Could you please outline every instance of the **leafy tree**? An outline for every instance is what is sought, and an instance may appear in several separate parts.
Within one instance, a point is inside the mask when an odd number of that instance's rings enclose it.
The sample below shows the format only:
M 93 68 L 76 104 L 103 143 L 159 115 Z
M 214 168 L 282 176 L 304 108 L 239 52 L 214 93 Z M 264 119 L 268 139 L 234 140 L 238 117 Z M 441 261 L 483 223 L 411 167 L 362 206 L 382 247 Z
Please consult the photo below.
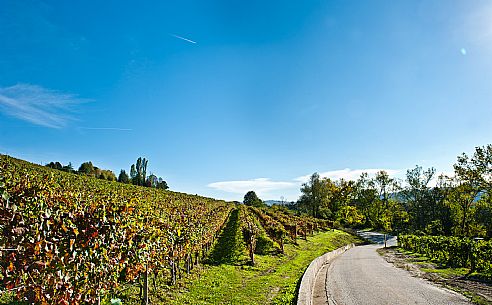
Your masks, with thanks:
M 425 171 L 420 166 L 416 166 L 413 170 L 407 170 L 406 179 L 408 186 L 402 192 L 402 193 L 406 200 L 407 205 L 407 209 L 411 212 L 413 227 L 418 230 L 423 230 L 427 224 L 436 219 L 437 213 L 436 211 L 437 205 L 432 194 L 432 190 L 428 185 L 435 175 L 435 168 L 430 168 Z
M 158 179 L 157 186 L 156 186 L 157 188 L 167 190 L 169 188 L 167 182 L 165 181 L 160 177 Z
M 486 237 L 490 239 L 492 236 L 492 199 L 490 195 L 486 193 L 486 195 L 481 197 L 481 198 L 477 203 L 475 214 L 478 225 L 484 229 Z
M 158 181 L 158 177 L 155 175 L 151 173 L 147 178 L 146 182 L 146 186 L 151 187 L 157 187 Z
M 64 166 L 59 162 L 51 162 L 47 164 L 44 166 L 59 170 L 67 172 L 74 173 L 75 172 L 73 168 L 72 164 L 70 161 L 68 165 Z
M 89 161 L 81 164 L 78 170 L 79 173 L 82 174 L 90 175 L 94 175 L 95 169 L 91 161 Z
M 308 182 L 303 184 L 301 188 L 301 192 L 302 194 L 299 200 L 299 205 L 309 212 L 313 217 L 320 217 L 320 211 L 322 204 L 322 183 L 318 173 L 314 173 L 310 178 Z
M 136 185 L 145 186 L 147 177 L 146 174 L 148 161 L 144 158 L 139 157 L 137 160 L 136 164 L 132 165 L 130 173 L 132 181 L 132 183 Z
M 100 179 L 111 181 L 116 181 L 117 179 L 113 172 L 109 170 L 102 170 L 96 167 L 95 168 L 95 176 Z
M 51 162 L 47 164 L 44 166 L 49 167 L 55 169 L 61 170 L 62 168 L 62 164 L 61 166 L 60 162 Z
M 376 220 L 373 214 L 373 206 L 377 199 L 377 189 L 376 191 L 374 180 L 369 178 L 367 173 L 362 173 L 360 177 L 357 181 L 354 187 L 355 191 L 355 197 L 354 204 L 361 212 L 364 216 L 365 226 L 372 227 L 376 225 Z
M 364 217 L 355 206 L 350 206 L 346 205 L 346 206 L 341 207 L 339 211 L 337 213 L 337 218 L 343 226 L 344 225 L 355 226 L 361 224 L 364 218 Z
M 137 172 L 135 168 L 135 165 L 133 164 L 131 165 L 130 174 L 131 181 L 134 185 L 135 184 L 134 181 L 136 181 L 137 177 Z
M 259 199 L 254 191 L 250 191 L 245 194 L 243 202 L 246 205 L 251 206 L 260 207 L 264 205 L 261 199 Z
M 62 170 L 67 172 L 74 173 L 75 171 L 71 162 L 69 162 L 68 165 L 64 166 L 63 166 Z
M 458 161 L 454 166 L 455 173 L 462 181 L 466 181 L 470 186 L 490 193 L 492 192 L 492 144 L 488 144 L 487 146 L 480 147 L 476 147 L 474 154 L 470 159 L 465 153 L 458 157 Z
M 333 183 L 330 179 L 324 179 L 325 183 L 330 184 L 330 198 L 329 207 L 333 215 L 335 215 L 335 218 L 339 218 L 337 216 L 341 210 L 345 210 L 345 212 L 353 209 L 346 209 L 347 206 L 351 205 L 354 201 L 356 192 L 355 191 L 355 187 L 356 183 L 353 181 L 342 179 L 338 180 Z M 354 218 L 358 218 L 358 216 Z
M 129 177 L 125 170 L 122 169 L 120 172 L 120 173 L 118 177 L 118 182 L 125 183 L 129 183 L 130 181 Z
M 470 184 L 463 182 L 458 179 L 455 179 L 455 186 L 452 190 L 449 195 L 449 203 L 452 207 L 455 221 L 455 235 L 464 236 L 468 236 L 472 235 L 470 229 L 474 214 L 474 207 L 477 196 L 479 191 Z

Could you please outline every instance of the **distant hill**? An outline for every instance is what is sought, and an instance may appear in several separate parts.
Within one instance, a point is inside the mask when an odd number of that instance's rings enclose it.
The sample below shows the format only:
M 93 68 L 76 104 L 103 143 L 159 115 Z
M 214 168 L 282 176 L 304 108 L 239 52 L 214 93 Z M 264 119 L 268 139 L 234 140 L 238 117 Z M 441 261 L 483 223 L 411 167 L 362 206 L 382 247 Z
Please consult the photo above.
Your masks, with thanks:
M 287 201 L 283 201 L 283 202 L 279 200 L 265 200 L 264 203 L 269 206 L 271 206 L 275 204 L 278 205 L 283 205 L 281 204 L 285 205 L 290 203 L 292 202 Z

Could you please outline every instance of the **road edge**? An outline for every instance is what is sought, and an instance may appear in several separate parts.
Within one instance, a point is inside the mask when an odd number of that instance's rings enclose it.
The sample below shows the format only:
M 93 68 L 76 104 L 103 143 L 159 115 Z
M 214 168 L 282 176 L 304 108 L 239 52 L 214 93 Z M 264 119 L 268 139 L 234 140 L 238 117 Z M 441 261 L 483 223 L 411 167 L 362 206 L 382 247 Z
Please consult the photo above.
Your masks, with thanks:
M 297 305 L 311 305 L 312 301 L 313 289 L 317 274 L 322 268 L 325 264 L 334 258 L 355 246 L 355 244 L 351 243 L 330 252 L 324 254 L 314 259 L 309 265 L 305 271 L 302 277 L 299 289 L 297 301 Z

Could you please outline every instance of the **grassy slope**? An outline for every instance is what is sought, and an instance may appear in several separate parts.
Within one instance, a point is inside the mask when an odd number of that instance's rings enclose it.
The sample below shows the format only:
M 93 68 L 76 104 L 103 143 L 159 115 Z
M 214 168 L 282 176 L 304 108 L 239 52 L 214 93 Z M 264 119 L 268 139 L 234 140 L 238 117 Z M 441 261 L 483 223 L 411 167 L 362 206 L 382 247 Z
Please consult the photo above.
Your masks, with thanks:
M 287 244 L 285 248 L 285 254 L 276 256 L 262 255 L 256 255 L 257 264 L 253 267 L 244 265 L 240 266 L 229 265 L 205 266 L 198 279 L 188 283 L 184 283 L 184 287 L 177 291 L 168 291 L 169 303 L 174 304 L 268 304 L 276 302 L 286 304 L 294 297 L 296 286 L 305 269 L 314 258 L 348 243 L 354 242 L 355 238 L 347 233 L 339 231 L 331 231 L 318 234 L 312 237 L 308 237 L 307 241 L 300 240 L 298 246 Z

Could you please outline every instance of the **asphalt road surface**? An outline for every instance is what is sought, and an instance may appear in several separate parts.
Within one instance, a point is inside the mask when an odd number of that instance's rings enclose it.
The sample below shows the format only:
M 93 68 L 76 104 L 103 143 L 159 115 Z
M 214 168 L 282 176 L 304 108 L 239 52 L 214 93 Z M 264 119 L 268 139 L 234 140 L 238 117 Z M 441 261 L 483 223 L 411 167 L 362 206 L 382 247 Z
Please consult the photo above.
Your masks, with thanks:
M 318 273 L 313 293 L 313 304 L 360 305 L 373 305 L 390 304 L 394 305 L 419 304 L 445 305 L 458 304 L 470 304 L 465 297 L 453 292 L 439 288 L 422 279 L 413 277 L 406 271 L 395 267 L 383 259 L 375 250 L 384 246 L 384 235 L 372 232 L 365 232 L 360 234 L 379 243 L 370 245 L 358 246 L 347 251 L 328 264 Z M 392 237 L 388 240 L 387 245 L 396 245 L 396 238 Z

